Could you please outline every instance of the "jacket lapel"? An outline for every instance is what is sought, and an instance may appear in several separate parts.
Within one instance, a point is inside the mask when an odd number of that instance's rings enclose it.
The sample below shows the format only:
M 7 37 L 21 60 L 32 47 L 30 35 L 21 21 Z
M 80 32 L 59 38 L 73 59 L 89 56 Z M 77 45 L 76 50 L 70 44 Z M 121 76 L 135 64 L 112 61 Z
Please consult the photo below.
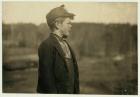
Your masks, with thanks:
M 63 59 L 65 63 L 65 66 L 68 72 L 68 67 L 67 67 L 65 58 L 65 54 L 61 46 L 56 38 L 53 34 L 50 34 L 51 41 L 54 46 L 57 50 Z M 76 61 L 74 53 L 72 49 L 66 40 L 64 41 L 67 43 L 71 53 L 74 64 Z
M 65 54 L 61 46 L 56 38 L 53 34 L 50 34 L 51 42 L 54 42 L 52 43 L 53 45 L 57 50 L 63 59 L 65 63 L 65 67 L 68 73 L 68 69 L 65 58 Z
M 64 57 L 65 55 L 63 50 L 61 46 L 56 38 L 53 34 L 50 34 L 51 42 L 54 42 L 52 43 L 53 45 L 58 51 L 61 56 L 61 58 L 62 56 L 64 60 L 66 58 Z
M 72 56 L 72 58 L 74 61 L 74 63 L 76 59 L 75 58 L 74 52 L 73 51 L 71 47 L 67 41 L 65 39 L 65 41 L 67 44 L 70 50 L 70 52 Z
M 75 68 L 74 67 L 75 73 L 77 76 L 78 77 L 79 77 L 78 70 L 79 72 L 78 67 L 78 66 L 75 55 L 71 47 L 67 41 L 65 41 L 68 45 L 71 53 L 74 64 L 73 64 Z

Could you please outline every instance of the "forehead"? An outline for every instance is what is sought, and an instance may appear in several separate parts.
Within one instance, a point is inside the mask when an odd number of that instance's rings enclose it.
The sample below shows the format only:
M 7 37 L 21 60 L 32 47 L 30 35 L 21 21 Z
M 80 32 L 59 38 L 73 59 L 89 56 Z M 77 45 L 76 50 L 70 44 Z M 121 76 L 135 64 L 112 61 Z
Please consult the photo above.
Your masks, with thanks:
M 65 23 L 70 22 L 73 20 L 68 17 L 66 18 L 65 18 L 64 22 L 67 22 Z

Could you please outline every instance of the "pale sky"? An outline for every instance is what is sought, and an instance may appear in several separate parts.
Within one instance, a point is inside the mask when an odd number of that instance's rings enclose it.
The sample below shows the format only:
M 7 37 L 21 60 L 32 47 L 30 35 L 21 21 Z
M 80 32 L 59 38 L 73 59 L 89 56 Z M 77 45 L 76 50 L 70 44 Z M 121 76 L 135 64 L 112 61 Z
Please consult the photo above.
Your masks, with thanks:
M 34 23 L 38 25 L 38 24 L 46 22 L 46 18 L 45 17 L 48 12 L 52 9 L 61 5 L 64 4 L 66 9 L 70 12 L 76 14 L 75 19 L 74 18 L 73 22 L 85 22 L 104 23 L 124 23 L 137 24 L 137 3 L 108 3 L 82 2 L 41 2 L 37 1 L 39 2 L 3 2 L 2 17 L 3 15 L 2 21 L 6 23 L 16 23 L 20 22 L 27 23 Z

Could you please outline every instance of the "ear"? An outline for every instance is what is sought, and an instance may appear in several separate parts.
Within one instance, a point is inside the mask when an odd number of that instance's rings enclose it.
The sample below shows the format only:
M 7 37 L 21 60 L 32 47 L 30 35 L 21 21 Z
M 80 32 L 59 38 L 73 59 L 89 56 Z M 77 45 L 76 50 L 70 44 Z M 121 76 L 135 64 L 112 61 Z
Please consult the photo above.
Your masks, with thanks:
M 55 25 L 57 29 L 60 29 L 61 27 L 61 23 L 59 22 L 55 22 Z

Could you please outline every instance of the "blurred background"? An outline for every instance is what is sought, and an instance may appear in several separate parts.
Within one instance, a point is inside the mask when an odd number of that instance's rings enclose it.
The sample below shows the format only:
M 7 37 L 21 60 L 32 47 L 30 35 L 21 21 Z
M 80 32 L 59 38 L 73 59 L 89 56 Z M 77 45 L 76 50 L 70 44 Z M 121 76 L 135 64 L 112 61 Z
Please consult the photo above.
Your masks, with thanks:
M 73 49 L 76 54 L 77 59 L 79 67 L 80 81 L 80 86 L 81 94 L 103 94 L 138 95 L 138 78 L 137 45 L 137 3 L 128 2 L 122 3 L 111 3 L 80 2 L 3 2 L 3 6 L 2 31 L 2 47 L 3 51 L 2 66 L 2 75 L 3 93 L 36 93 L 37 80 L 38 72 L 38 48 L 41 42 L 49 36 L 50 31 L 45 19 L 46 14 L 53 8 L 57 7 L 63 4 L 65 4 L 67 10 L 71 12 L 76 14 L 75 19 L 73 22 L 72 32 L 68 40 Z

